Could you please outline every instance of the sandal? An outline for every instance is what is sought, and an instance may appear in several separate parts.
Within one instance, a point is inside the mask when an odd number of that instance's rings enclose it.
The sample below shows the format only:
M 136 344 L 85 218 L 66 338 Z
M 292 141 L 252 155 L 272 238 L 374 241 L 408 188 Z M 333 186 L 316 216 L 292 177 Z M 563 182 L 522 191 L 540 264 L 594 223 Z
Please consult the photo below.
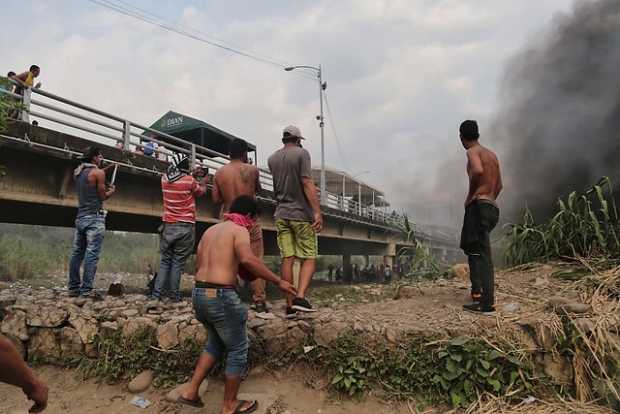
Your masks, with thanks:
M 177 401 L 177 402 L 196 408 L 203 408 L 204 404 L 200 397 L 195 398 L 197 399 L 191 400 L 187 399 L 181 396 L 180 395 Z
M 234 414 L 246 414 L 254 412 L 258 407 L 258 401 L 254 400 L 250 406 L 243 410 L 240 408 L 245 404 L 249 402 L 249 401 L 244 400 L 240 400 L 238 405 L 234 412 Z

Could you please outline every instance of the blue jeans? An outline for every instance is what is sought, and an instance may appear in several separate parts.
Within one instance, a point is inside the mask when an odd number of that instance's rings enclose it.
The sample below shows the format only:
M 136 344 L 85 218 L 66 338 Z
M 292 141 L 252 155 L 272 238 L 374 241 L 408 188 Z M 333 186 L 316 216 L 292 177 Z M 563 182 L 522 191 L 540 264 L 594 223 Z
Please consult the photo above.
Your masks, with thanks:
M 105 217 L 101 215 L 87 215 L 76 219 L 72 253 L 70 261 L 69 272 L 69 291 L 75 293 L 86 294 L 92 290 L 100 254 L 105 233 Z M 84 262 L 83 277 L 80 277 L 80 269 L 83 261 Z
M 176 300 L 180 299 L 179 287 L 182 273 L 187 259 L 193 251 L 195 236 L 195 229 L 193 223 L 180 223 L 164 223 L 164 227 L 160 237 L 160 250 L 161 256 L 160 265 L 153 292 L 154 298 L 160 298 L 165 286 L 170 289 L 169 295 Z
M 240 297 L 234 289 L 193 288 L 192 299 L 196 317 L 206 328 L 208 335 L 208 339 L 203 351 L 211 355 L 216 360 L 220 360 L 227 353 L 225 375 L 230 377 L 244 375 L 246 371 L 249 345 L 246 328 L 247 318 L 247 306 L 241 302 Z

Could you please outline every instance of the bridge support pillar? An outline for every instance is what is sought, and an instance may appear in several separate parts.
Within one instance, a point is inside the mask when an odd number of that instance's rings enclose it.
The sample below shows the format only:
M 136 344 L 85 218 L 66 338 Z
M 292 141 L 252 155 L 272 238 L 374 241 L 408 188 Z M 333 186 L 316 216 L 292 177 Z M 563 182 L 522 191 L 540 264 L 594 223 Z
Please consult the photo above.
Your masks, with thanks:
M 385 265 L 389 265 L 392 269 L 394 265 L 394 259 L 396 256 L 396 244 L 394 243 L 389 243 L 386 247 L 385 252 L 383 258 L 383 264 Z
M 343 262 L 343 280 L 346 282 L 351 282 L 352 280 L 352 271 L 351 258 L 351 254 L 344 254 L 342 264 Z

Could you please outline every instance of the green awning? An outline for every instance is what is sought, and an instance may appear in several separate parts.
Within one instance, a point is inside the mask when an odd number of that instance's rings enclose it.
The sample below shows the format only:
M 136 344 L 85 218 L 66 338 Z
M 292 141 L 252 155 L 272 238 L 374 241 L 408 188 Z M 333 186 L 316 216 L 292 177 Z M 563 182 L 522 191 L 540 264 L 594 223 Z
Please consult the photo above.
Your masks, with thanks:
M 150 128 L 166 133 L 223 154 L 229 155 L 229 143 L 237 137 L 205 122 L 173 111 L 169 111 L 150 126 Z M 256 146 L 248 141 L 248 146 L 251 151 L 256 151 Z

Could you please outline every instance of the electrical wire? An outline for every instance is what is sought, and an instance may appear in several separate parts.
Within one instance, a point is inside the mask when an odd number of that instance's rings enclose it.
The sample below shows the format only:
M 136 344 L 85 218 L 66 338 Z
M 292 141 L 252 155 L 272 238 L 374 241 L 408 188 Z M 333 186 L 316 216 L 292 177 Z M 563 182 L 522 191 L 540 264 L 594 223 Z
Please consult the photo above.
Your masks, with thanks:
M 122 4 L 112 2 L 109 0 L 86 0 L 90 2 L 114 11 L 118 13 L 158 27 L 177 34 L 224 50 L 256 61 L 274 66 L 283 69 L 289 66 L 270 57 L 264 57 L 229 46 L 220 40 L 216 41 L 209 39 L 207 35 L 195 29 L 172 23 L 146 10 L 141 9 L 121 0 L 117 0 Z M 308 73 L 300 70 L 297 75 L 314 80 L 314 77 L 310 77 Z
M 329 120 L 330 120 L 329 124 L 333 133 L 340 158 L 345 168 L 345 170 L 349 170 L 349 166 L 348 161 L 343 150 L 336 128 L 334 120 L 329 103 L 328 97 L 326 91 L 324 91 L 325 102 L 327 110 Z

